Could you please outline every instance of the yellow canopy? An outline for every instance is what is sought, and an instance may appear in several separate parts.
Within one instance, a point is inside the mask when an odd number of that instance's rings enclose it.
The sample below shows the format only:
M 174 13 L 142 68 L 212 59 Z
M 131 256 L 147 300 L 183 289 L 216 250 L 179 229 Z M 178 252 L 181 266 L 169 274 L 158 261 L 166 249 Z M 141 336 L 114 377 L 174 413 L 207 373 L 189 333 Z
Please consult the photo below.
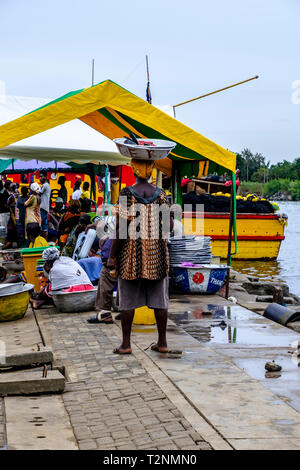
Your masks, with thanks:
M 138 137 L 151 138 L 159 138 L 171 140 L 177 144 L 169 158 L 173 159 L 196 160 L 209 160 L 231 171 L 235 171 L 236 165 L 236 155 L 220 146 L 193 130 L 111 81 L 107 80 L 98 85 L 69 93 L 17 119 L 0 126 L 0 148 L 4 147 L 77 118 L 111 139 L 128 135 L 132 132 Z

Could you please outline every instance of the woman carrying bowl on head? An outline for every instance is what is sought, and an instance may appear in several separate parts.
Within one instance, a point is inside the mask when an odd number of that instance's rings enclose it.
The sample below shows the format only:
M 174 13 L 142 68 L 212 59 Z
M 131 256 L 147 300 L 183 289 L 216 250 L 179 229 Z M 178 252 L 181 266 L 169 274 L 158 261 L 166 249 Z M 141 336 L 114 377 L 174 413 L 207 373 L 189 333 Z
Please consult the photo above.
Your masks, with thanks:
M 109 258 L 107 265 L 112 271 L 117 270 L 118 277 L 119 310 L 121 314 L 121 320 L 123 337 L 122 344 L 112 352 L 119 354 L 132 354 L 130 339 L 132 323 L 135 309 L 144 306 L 154 309 L 158 331 L 158 340 L 156 344 L 152 345 L 151 349 L 158 352 L 164 353 L 168 352 L 166 333 L 168 305 L 168 282 L 169 256 L 167 244 L 167 232 L 173 228 L 173 219 L 170 214 L 166 226 L 161 218 L 161 211 L 163 205 L 167 210 L 169 205 L 167 196 L 163 190 L 150 184 L 148 180 L 152 173 L 154 162 L 132 159 L 131 164 L 136 180 L 135 185 L 121 189 L 119 197 L 119 201 L 116 207 L 116 234 L 113 240 Z M 122 233 L 126 232 L 126 237 L 123 237 Z

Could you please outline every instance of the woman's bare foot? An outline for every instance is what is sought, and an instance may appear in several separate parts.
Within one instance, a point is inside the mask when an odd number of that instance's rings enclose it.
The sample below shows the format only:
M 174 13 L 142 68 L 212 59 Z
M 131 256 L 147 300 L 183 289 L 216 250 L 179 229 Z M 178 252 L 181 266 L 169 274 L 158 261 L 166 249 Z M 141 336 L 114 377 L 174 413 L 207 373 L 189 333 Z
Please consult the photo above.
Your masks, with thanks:
M 32 300 L 36 300 L 40 297 L 38 297 L 38 293 L 34 293 L 36 292 L 32 293 L 31 298 Z
M 42 307 L 46 302 L 47 301 L 43 300 L 30 299 L 32 306 L 34 309 L 38 309 Z
M 155 344 L 151 346 L 151 350 L 154 351 L 162 353 L 167 353 L 168 351 L 168 347 L 166 346 L 161 346 L 157 343 L 158 344 Z

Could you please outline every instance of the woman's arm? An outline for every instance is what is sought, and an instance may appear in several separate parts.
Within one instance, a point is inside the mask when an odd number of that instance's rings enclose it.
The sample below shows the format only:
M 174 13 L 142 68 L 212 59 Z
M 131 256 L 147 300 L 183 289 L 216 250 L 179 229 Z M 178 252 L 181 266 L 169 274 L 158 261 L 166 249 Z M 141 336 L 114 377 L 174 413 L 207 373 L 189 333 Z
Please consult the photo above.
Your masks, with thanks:
M 25 201 L 24 205 L 27 207 L 31 206 L 32 204 L 33 206 L 34 201 L 34 197 L 36 196 L 32 195 L 31 195 L 27 201 Z

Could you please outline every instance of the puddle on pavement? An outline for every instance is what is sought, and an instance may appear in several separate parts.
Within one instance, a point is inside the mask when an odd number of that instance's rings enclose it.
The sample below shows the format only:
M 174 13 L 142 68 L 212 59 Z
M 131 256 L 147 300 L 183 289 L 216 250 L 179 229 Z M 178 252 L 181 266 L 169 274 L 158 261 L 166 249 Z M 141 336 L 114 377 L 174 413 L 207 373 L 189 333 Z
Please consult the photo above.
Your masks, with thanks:
M 300 412 L 300 402 L 299 389 L 300 369 L 298 366 L 297 361 L 293 361 L 291 357 L 281 355 L 273 354 L 274 361 L 282 366 L 282 370 L 278 373 L 272 373 L 264 371 L 264 367 L 265 359 L 244 359 L 235 360 L 236 365 L 244 370 L 254 378 L 260 380 L 265 386 L 299 412 Z M 270 351 L 270 356 L 272 356 L 272 351 Z
M 225 307 L 211 304 L 195 308 L 179 314 L 169 314 L 170 319 L 202 344 L 209 344 L 213 353 L 220 350 L 226 356 L 238 367 L 243 370 L 251 377 L 258 380 L 280 398 L 279 403 L 283 400 L 295 409 L 300 412 L 299 380 L 300 376 L 300 360 L 297 356 L 296 343 L 297 335 L 288 328 L 280 327 L 275 323 L 264 318 L 257 314 L 237 305 Z M 265 369 L 265 363 L 272 360 L 283 367 L 281 371 L 269 373 Z M 196 363 L 199 352 L 195 351 L 185 351 L 185 358 Z M 224 347 L 231 343 L 233 347 Z M 223 343 L 224 348 L 220 347 Z M 203 350 L 200 355 L 203 355 Z
M 282 330 L 278 330 L 275 323 L 268 321 L 252 312 L 239 306 L 222 306 L 211 304 L 204 307 L 197 307 L 192 310 L 188 310 L 183 313 L 170 313 L 169 318 L 186 332 L 196 339 L 201 343 L 208 343 L 223 344 L 234 343 L 246 345 L 277 346 L 289 346 L 291 342 L 290 337 L 291 332 L 288 329 L 285 335 Z
M 133 324 L 132 331 L 132 332 L 137 333 L 145 333 L 147 334 L 152 333 L 156 333 L 157 331 L 156 325 L 155 327 L 148 328 L 150 327 L 137 327 L 134 325 Z

